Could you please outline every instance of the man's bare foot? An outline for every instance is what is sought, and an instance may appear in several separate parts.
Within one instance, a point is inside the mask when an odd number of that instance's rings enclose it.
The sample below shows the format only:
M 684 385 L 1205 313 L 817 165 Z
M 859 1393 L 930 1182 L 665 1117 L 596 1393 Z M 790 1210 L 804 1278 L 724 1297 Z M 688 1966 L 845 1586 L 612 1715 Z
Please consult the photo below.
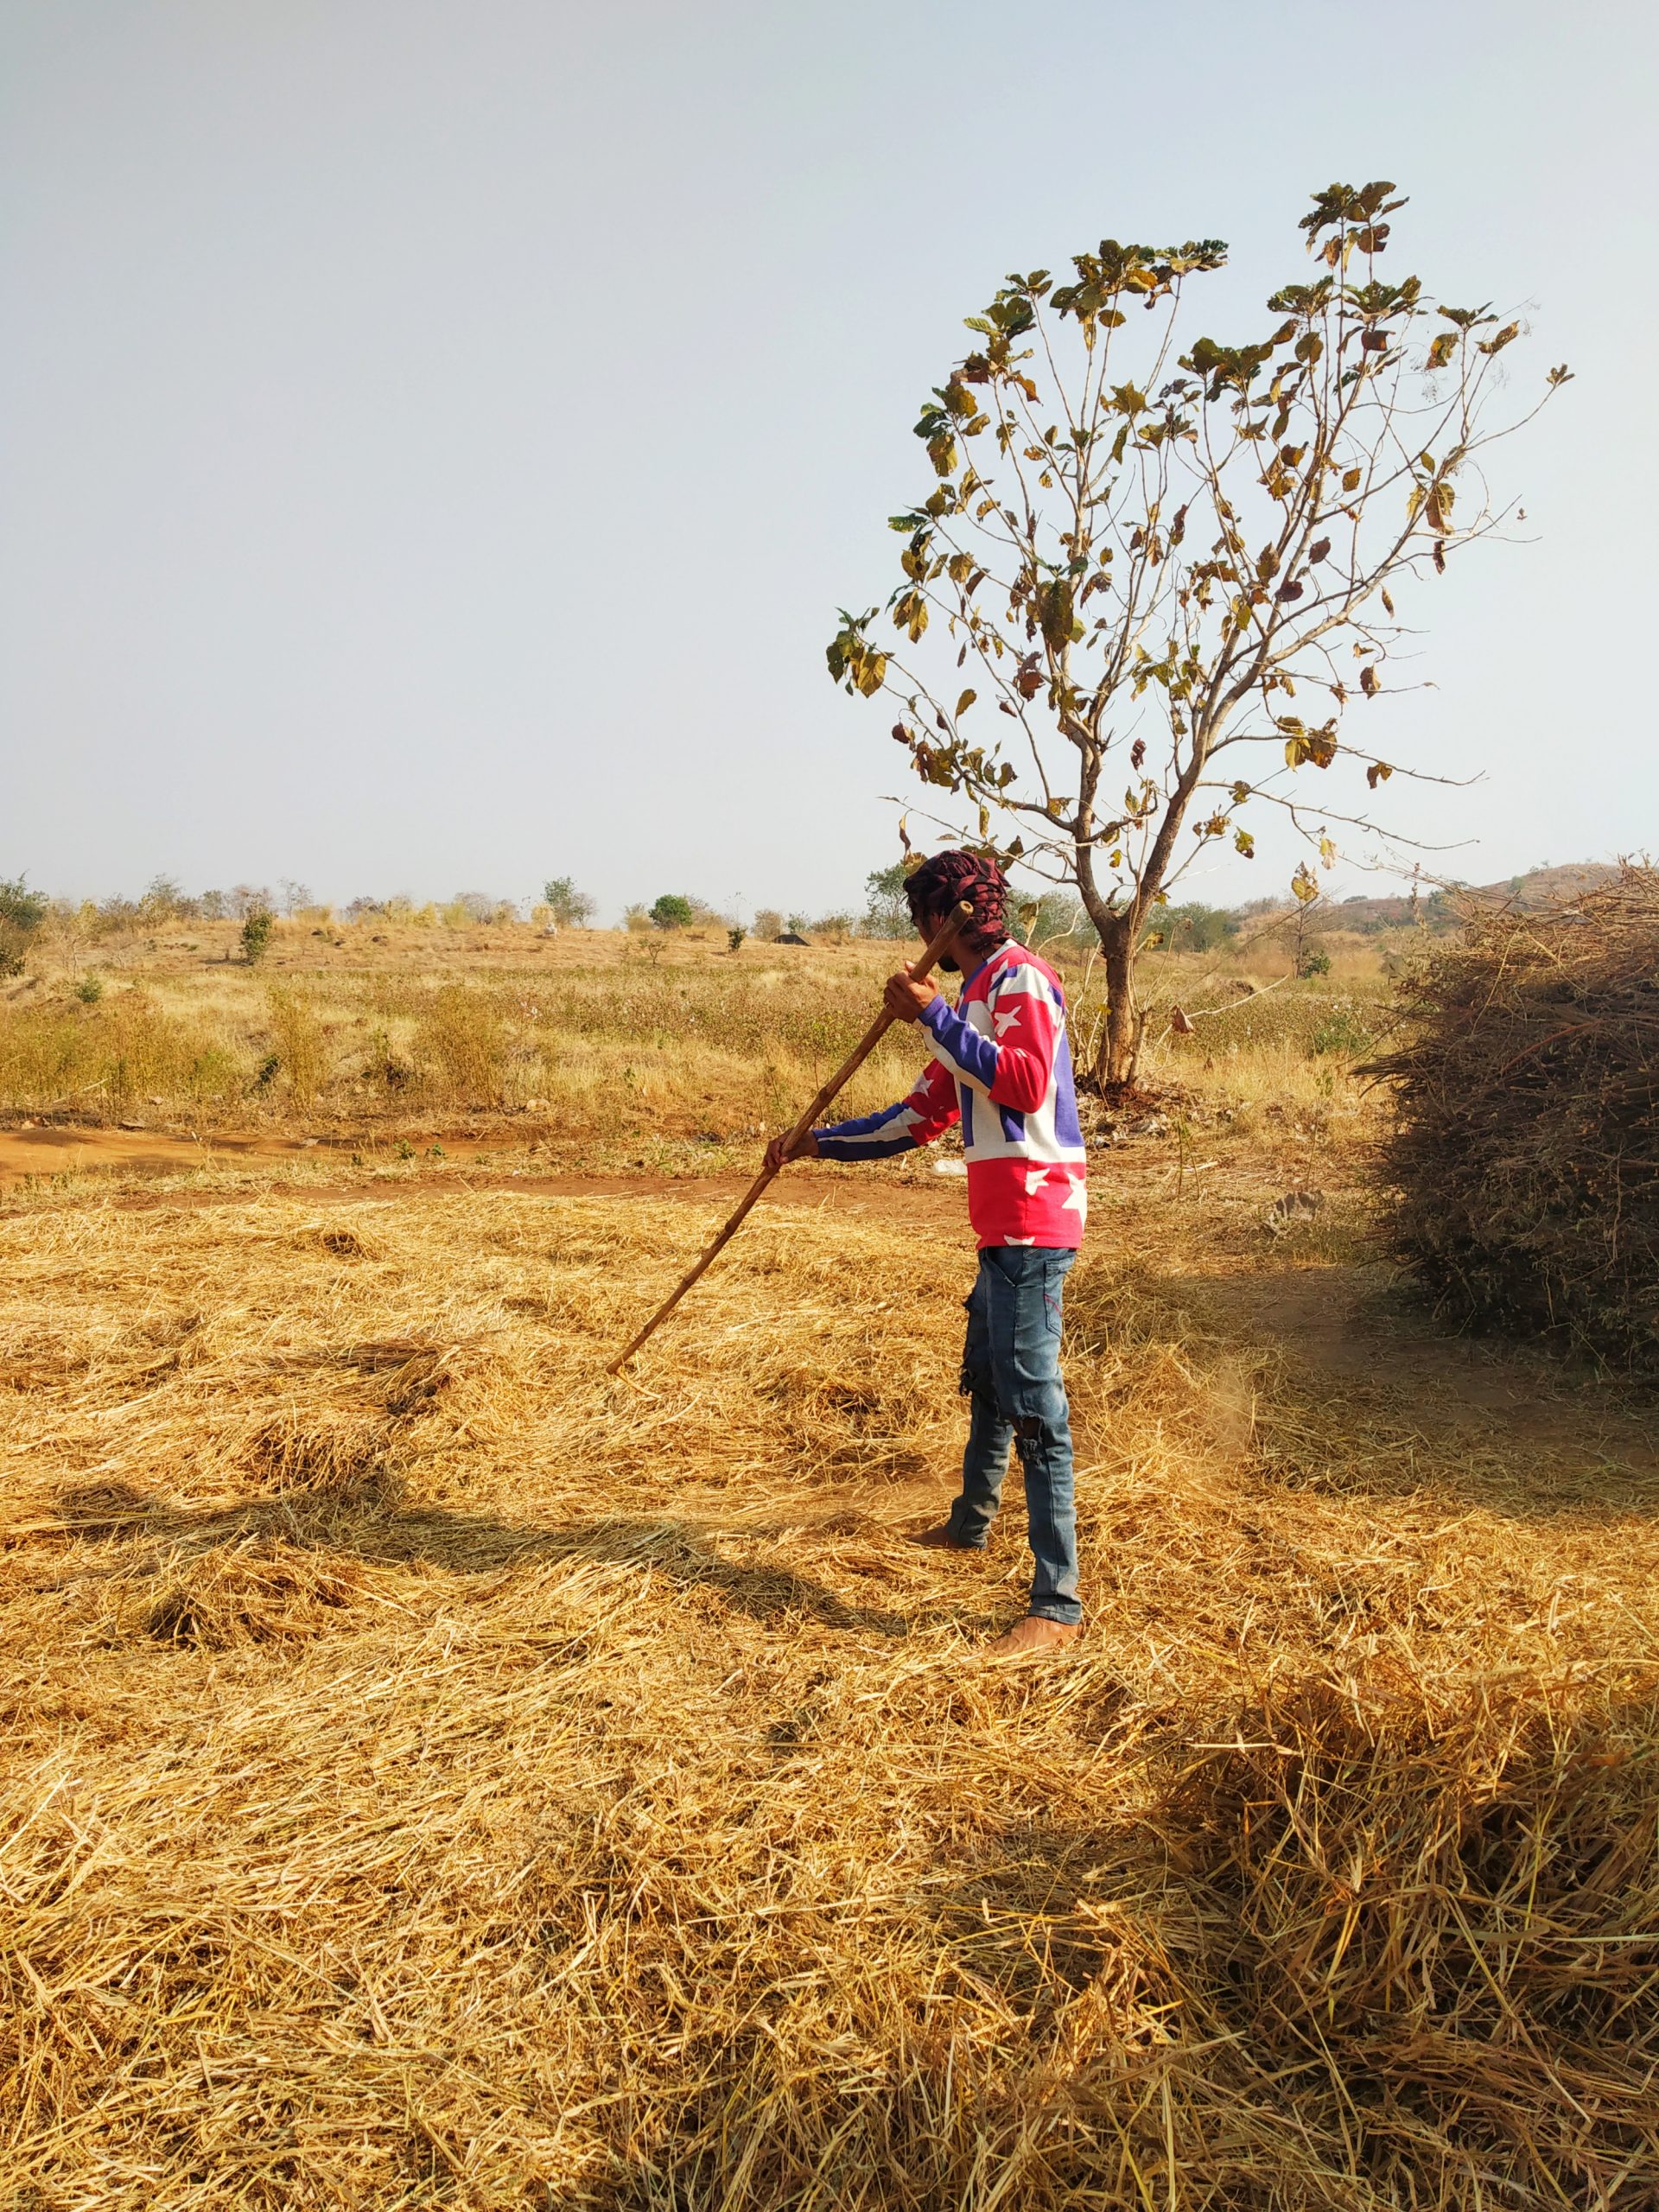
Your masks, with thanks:
M 922 1548 L 962 1554 L 970 1554 L 982 1548 L 963 1544 L 954 1538 L 947 1524 L 908 1535 L 906 1541 Z
M 1035 1615 L 1026 1617 L 988 1647 L 988 1656 L 1001 1657 L 1061 1648 L 1074 1643 L 1081 1634 L 1081 1624 L 1065 1624 Z

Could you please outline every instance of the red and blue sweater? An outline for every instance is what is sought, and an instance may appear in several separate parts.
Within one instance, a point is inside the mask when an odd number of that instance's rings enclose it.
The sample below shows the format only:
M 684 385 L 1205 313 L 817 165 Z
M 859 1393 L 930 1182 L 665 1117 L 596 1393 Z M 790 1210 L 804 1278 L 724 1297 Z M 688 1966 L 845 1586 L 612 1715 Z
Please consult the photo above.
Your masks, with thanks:
M 970 1219 L 981 1248 L 1020 1245 L 1073 1249 L 1080 1243 L 1086 1215 L 1086 1166 L 1065 1026 L 1063 990 L 1055 972 L 1027 950 L 1009 941 L 966 979 L 955 1007 L 938 994 L 920 1018 L 938 1051 L 906 1099 L 877 1114 L 815 1131 L 821 1157 L 858 1161 L 892 1156 L 929 1142 L 961 1120 L 966 1158 Z

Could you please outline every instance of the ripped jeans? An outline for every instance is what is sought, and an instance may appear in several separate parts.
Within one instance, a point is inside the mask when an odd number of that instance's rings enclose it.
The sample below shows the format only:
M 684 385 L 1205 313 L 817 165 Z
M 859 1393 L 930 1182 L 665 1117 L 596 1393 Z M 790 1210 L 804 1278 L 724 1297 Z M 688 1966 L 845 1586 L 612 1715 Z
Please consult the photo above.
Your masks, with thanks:
M 962 1491 L 949 1516 L 952 1541 L 976 1548 L 984 1548 L 999 1504 L 1011 1443 L 1017 1447 L 1024 1474 L 1030 1546 L 1036 1563 L 1028 1609 L 1031 1614 L 1070 1625 L 1080 1622 L 1072 1453 L 1068 1404 L 1058 1366 L 1063 1283 L 1077 1255 L 1071 1249 L 1007 1245 L 981 1249 L 979 1274 L 969 1300 L 961 1388 L 971 1401 L 970 1427 L 963 1466 Z

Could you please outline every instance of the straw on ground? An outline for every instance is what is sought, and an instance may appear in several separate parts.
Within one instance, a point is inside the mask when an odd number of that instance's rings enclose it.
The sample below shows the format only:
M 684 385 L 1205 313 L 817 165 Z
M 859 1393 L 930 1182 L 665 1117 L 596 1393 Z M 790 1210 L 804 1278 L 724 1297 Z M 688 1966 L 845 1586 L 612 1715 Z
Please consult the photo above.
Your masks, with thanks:
M 1064 1664 L 995 1669 L 976 1649 L 1023 1591 L 1017 1495 L 984 1562 L 942 1562 L 898 1541 L 938 1502 L 958 1440 L 952 1387 L 969 1253 L 950 1233 L 767 1209 L 626 1380 L 607 1379 L 603 1356 L 699 1249 L 715 1209 L 428 1190 L 321 1208 L 289 1197 L 172 1211 L 42 1200 L 0 1224 L 8 1413 L 0 2202 L 45 2208 L 507 2206 L 1170 2208 L 1648 2204 L 1659 2131 L 1659 1586 L 1652 1473 L 1472 1419 L 1457 1393 L 1325 1376 L 1219 1316 L 1254 1262 L 1231 1230 L 1205 1245 L 1154 1209 L 1122 1211 L 1070 1298 L 1090 1632 Z

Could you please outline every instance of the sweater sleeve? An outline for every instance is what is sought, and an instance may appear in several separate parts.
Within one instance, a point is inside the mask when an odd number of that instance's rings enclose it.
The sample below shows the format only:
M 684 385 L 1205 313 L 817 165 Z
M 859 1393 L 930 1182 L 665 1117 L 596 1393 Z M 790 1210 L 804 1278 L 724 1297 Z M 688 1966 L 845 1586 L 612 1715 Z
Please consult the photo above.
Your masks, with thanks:
M 1022 1113 L 1040 1109 L 1051 1086 L 1063 1021 L 1063 1007 L 1052 986 L 1037 967 L 1022 962 L 1005 968 L 994 978 L 985 1003 L 990 1021 L 990 1034 L 978 1029 L 940 995 L 934 999 L 921 1018 L 939 1048 L 940 1061 L 994 1103 Z
M 893 1156 L 933 1141 L 961 1117 L 955 1082 L 938 1059 L 931 1061 L 911 1092 L 903 1100 L 874 1115 L 844 1122 L 814 1131 L 820 1157 L 831 1160 L 863 1160 Z

